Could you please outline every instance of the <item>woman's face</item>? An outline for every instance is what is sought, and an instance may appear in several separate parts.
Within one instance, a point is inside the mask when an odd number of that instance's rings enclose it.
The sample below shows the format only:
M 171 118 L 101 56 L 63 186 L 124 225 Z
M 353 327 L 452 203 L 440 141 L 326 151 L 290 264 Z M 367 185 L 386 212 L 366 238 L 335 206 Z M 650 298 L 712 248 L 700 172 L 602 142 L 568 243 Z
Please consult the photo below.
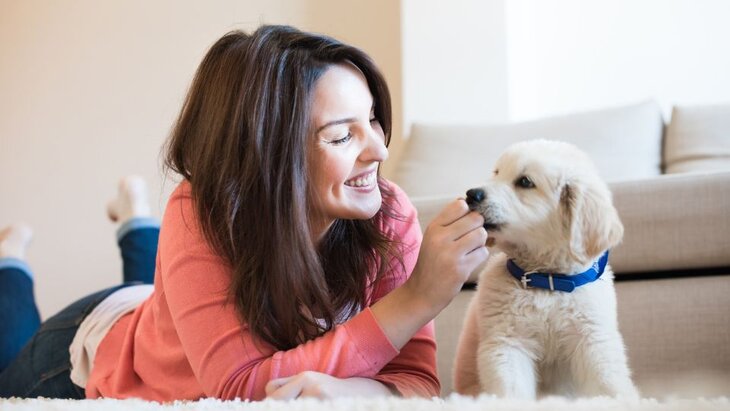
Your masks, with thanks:
M 376 179 L 379 163 L 387 158 L 388 152 L 384 142 L 384 133 L 378 120 L 374 118 L 373 99 L 364 76 L 356 67 L 346 64 L 332 65 L 317 82 L 314 89 L 312 114 L 314 147 L 309 158 L 313 199 L 310 218 L 314 235 L 319 239 L 336 219 L 369 219 L 377 213 L 381 206 L 381 194 Z

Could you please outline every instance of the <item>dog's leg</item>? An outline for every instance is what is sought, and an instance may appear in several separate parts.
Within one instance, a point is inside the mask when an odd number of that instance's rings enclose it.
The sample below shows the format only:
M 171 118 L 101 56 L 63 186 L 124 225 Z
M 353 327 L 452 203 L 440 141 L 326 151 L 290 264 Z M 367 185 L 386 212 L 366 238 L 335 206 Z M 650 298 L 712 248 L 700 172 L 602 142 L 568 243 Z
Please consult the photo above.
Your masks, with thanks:
M 577 345 L 574 354 L 571 358 L 571 369 L 580 395 L 605 395 L 629 399 L 637 399 L 639 394 L 631 379 L 628 363 L 622 338 L 618 331 L 604 331 L 585 338 Z
M 537 392 L 537 380 L 535 362 L 523 348 L 489 340 L 480 342 L 478 353 L 478 367 L 480 384 L 483 392 L 494 394 L 500 397 L 535 400 Z
M 478 299 L 474 298 L 470 303 L 467 310 L 465 319 L 459 339 L 454 364 L 453 383 L 455 392 L 464 395 L 470 395 L 477 396 L 480 392 L 479 380 L 477 368 L 477 352 L 479 341 L 478 318 Z

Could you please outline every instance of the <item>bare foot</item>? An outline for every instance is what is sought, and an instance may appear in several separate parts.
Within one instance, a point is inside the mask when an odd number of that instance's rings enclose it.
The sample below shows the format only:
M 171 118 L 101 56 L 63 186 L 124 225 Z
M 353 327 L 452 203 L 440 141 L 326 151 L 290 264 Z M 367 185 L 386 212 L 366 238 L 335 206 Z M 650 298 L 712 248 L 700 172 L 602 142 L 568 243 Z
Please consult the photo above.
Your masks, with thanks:
M 0 258 L 14 258 L 24 260 L 26 251 L 33 237 L 33 232 L 30 226 L 24 223 L 15 223 L 1 230 L 0 231 Z
M 107 214 L 111 221 L 122 224 L 134 217 L 149 217 L 151 214 L 147 193 L 147 185 L 145 181 L 141 176 L 131 175 L 122 178 L 119 183 L 117 196 L 108 203 L 107 208 Z

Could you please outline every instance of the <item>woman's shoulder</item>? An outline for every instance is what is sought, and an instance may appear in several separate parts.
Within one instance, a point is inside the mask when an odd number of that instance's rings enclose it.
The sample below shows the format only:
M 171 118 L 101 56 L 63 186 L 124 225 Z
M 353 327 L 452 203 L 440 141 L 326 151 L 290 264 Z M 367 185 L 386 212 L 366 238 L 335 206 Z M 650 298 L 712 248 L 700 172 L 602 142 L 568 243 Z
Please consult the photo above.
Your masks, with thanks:
M 184 227 L 186 231 L 191 231 L 197 233 L 198 229 L 196 214 L 192 198 L 192 193 L 191 184 L 186 180 L 182 180 L 171 193 L 166 206 L 162 222 L 162 231 L 172 232 L 178 230 L 170 230 L 174 228 Z
M 174 201 L 172 200 L 178 201 L 186 198 L 190 198 L 192 194 L 192 190 L 190 182 L 187 180 L 183 180 L 178 183 L 174 190 L 172 192 L 170 196 L 170 201 Z
M 171 213 L 178 213 L 182 209 L 192 208 L 192 190 L 190 182 L 184 179 L 183 181 L 179 182 L 170 195 L 168 199 L 165 214 Z

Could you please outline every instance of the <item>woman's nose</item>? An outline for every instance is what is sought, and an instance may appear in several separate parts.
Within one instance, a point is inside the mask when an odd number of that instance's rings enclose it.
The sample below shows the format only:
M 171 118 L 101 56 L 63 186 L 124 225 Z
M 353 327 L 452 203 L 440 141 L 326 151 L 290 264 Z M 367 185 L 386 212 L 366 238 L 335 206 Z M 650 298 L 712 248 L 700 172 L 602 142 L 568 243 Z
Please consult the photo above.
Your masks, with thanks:
M 388 158 L 388 150 L 385 145 L 383 133 L 375 129 L 371 129 L 366 140 L 366 145 L 363 151 L 364 160 L 383 162 Z

